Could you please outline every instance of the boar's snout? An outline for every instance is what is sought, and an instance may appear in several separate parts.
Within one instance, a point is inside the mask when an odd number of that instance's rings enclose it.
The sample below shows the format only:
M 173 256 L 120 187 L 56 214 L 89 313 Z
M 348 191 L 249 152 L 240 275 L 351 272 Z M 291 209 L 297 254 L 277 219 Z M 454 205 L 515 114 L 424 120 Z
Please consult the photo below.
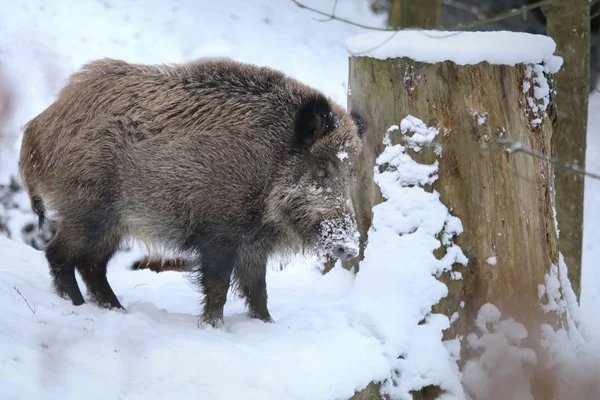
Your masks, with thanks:
M 319 247 L 323 250 L 336 258 L 343 260 L 348 260 L 356 257 L 359 253 L 359 234 L 354 216 L 350 213 L 345 213 L 337 218 L 327 219 L 321 222 L 320 227 Z

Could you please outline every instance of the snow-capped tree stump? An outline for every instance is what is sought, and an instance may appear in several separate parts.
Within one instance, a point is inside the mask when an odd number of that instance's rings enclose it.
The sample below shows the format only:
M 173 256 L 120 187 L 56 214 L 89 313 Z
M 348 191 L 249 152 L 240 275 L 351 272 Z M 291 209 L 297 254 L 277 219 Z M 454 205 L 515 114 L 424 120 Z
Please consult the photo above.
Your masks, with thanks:
M 553 303 L 543 288 L 550 276 L 566 279 L 564 269 L 559 269 L 559 249 L 553 209 L 553 167 L 542 158 L 550 157 L 554 112 L 548 78 L 561 66 L 561 59 L 552 55 L 556 46 L 550 37 L 508 32 L 475 32 L 469 33 L 404 31 L 396 34 L 372 32 L 351 38 L 348 43 L 350 58 L 348 109 L 359 113 L 366 121 L 365 144 L 358 167 L 358 182 L 352 196 L 362 240 L 359 261 L 362 257 L 372 219 L 372 207 L 383 200 L 374 179 L 375 160 L 384 148 L 383 139 L 389 128 L 400 123 L 406 116 L 413 116 L 438 129 L 435 144 L 410 153 L 417 162 L 425 164 L 439 163 L 438 178 L 429 189 L 439 192 L 441 202 L 463 223 L 463 232 L 454 239 L 469 260 L 467 266 L 457 265 L 439 278 L 448 286 L 448 294 L 433 311 L 445 314 L 453 320 L 444 338 L 461 340 L 461 366 L 471 355 L 466 339 L 474 330 L 478 313 L 487 302 L 501 310 L 503 318 L 511 317 L 527 327 L 529 340 L 539 339 L 540 322 L 551 321 L 551 326 L 557 326 L 556 313 L 550 319 L 540 309 L 540 303 Z M 392 142 L 402 144 L 403 138 L 412 132 L 397 130 L 391 134 Z M 446 249 L 441 245 L 435 257 L 442 258 Z M 433 398 L 420 393 L 419 398 Z M 398 259 L 398 268 L 402 268 L 402 260 Z

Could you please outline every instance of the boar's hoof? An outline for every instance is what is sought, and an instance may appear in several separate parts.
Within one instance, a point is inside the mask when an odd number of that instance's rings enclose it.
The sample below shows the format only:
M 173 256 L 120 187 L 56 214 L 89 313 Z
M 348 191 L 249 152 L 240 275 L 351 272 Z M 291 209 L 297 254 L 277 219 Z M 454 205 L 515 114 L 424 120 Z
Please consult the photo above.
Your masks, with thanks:
M 207 327 L 211 327 L 215 329 L 219 329 L 223 327 L 224 323 L 224 322 L 223 318 L 219 317 L 200 317 L 198 320 L 198 327 L 199 329 L 203 329 Z
M 266 323 L 273 323 L 275 322 L 268 312 L 267 314 L 262 314 L 258 312 L 254 311 L 250 311 L 248 314 L 250 318 L 254 319 L 258 319 Z
M 342 245 L 337 245 L 333 247 L 332 252 L 335 257 L 342 260 L 348 260 L 354 258 L 358 255 L 358 249 L 355 248 Z
M 80 306 L 85 304 L 86 303 L 82 296 L 71 298 L 68 294 L 59 292 L 57 292 L 58 296 L 63 299 L 71 302 L 73 306 Z
M 92 297 L 92 302 L 98 306 L 98 307 L 110 310 L 123 311 L 125 311 L 125 308 L 117 301 L 119 300 L 110 301 L 102 299 L 100 299 Z

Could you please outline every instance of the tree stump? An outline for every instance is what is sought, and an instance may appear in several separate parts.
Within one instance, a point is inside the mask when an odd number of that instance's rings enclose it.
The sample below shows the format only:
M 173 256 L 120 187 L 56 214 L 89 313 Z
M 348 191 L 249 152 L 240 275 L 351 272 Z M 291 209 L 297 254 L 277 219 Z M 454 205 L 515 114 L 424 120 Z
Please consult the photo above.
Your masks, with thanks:
M 372 219 L 372 208 L 383 199 L 373 179 L 374 160 L 383 151 L 383 139 L 388 129 L 410 115 L 419 118 L 428 126 L 436 126 L 440 132 L 436 139 L 441 152 L 428 147 L 413 155 L 419 163 L 439 162 L 439 177 L 430 189 L 439 192 L 441 200 L 462 222 L 465 231 L 455 240 L 469 260 L 467 267 L 456 265 L 453 271 L 462 273 L 462 279 L 451 279 L 458 274 L 445 273 L 439 278 L 447 284 L 449 292 L 434 311 L 459 317 L 444 334 L 446 339 L 461 338 L 461 361 L 470 357 L 466 339 L 473 330 L 479 310 L 488 302 L 502 311 L 503 317 L 511 317 L 527 326 L 529 340 L 538 340 L 541 321 L 549 321 L 556 327 L 556 313 L 551 320 L 540 311 L 539 302 L 546 300 L 540 289 L 548 275 L 556 272 L 560 260 L 554 215 L 553 167 L 542 158 L 551 156 L 554 109 L 549 77 L 560 65 L 560 59 L 553 58 L 554 43 L 550 38 L 537 35 L 490 32 L 459 33 L 406 31 L 395 33 L 368 33 L 351 39 L 348 43 L 350 58 L 348 109 L 359 113 L 365 120 L 364 148 L 358 163 L 358 180 L 353 192 L 353 201 L 362 238 L 360 260 Z M 504 40 L 532 46 L 521 54 L 511 54 L 510 49 L 502 47 Z M 398 144 L 403 138 L 399 130 L 391 140 Z M 441 257 L 445 253 L 442 246 L 435 256 Z M 550 68 L 544 70 L 544 60 Z

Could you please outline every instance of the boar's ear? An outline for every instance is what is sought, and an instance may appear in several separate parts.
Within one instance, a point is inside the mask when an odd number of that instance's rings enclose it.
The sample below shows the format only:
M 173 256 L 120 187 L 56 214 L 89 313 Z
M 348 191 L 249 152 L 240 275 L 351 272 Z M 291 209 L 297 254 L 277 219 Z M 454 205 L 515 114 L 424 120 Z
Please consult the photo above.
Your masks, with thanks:
M 366 128 L 366 125 L 364 120 L 358 112 L 354 111 L 353 110 L 350 114 L 353 120 L 357 127 L 358 136 L 362 139 Z
M 304 101 L 297 112 L 295 126 L 296 144 L 301 147 L 309 147 L 318 139 L 332 131 L 335 125 L 331 107 L 327 99 L 323 96 L 315 96 Z

